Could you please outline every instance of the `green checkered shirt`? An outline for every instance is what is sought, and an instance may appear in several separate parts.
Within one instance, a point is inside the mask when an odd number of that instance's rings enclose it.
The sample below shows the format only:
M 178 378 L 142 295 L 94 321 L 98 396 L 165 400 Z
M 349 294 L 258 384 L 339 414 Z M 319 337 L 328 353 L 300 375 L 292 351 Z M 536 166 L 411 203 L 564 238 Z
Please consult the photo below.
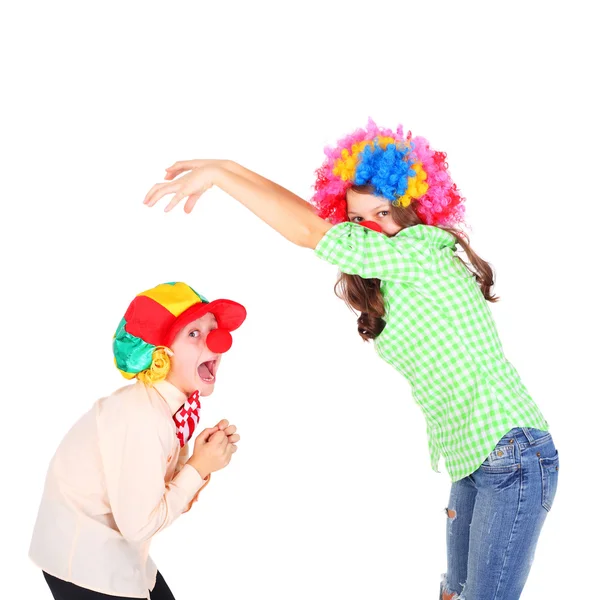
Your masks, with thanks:
M 444 457 L 445 465 L 453 482 L 473 473 L 492 451 L 500 438 L 514 427 L 527 427 L 548 430 L 547 423 L 522 382 L 516 370 L 505 357 L 489 307 L 475 279 L 455 255 L 456 241 L 452 235 L 437 227 L 422 225 L 407 227 L 391 238 L 354 223 L 342 223 L 331 228 L 315 248 L 316 255 L 339 267 L 342 272 L 380 280 L 386 308 L 386 327 L 374 342 L 378 354 L 407 378 L 411 385 L 414 398 L 425 414 L 431 465 L 437 473 L 440 456 Z

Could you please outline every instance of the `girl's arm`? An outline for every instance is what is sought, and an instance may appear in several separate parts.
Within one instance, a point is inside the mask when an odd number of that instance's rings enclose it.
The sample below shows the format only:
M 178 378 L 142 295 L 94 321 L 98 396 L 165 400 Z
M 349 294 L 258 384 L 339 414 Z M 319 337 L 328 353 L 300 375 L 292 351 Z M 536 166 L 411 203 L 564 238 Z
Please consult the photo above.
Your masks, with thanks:
M 332 225 L 318 216 L 311 205 L 288 190 L 247 170 L 232 171 L 219 164 L 219 161 L 208 161 L 205 165 L 193 170 L 175 181 L 155 185 L 146 196 L 144 203 L 153 207 L 164 195 L 175 194 L 164 211 L 169 211 L 183 199 L 187 197 L 185 208 L 186 212 L 190 212 L 201 195 L 213 185 L 217 186 L 249 209 L 262 220 L 292 242 L 300 246 L 314 249 Z M 247 173 L 248 177 L 237 174 L 241 172 Z
M 219 169 L 215 175 L 214 184 L 246 207 L 262 220 L 290 241 L 300 246 L 314 249 L 327 231 L 331 228 L 331 224 L 320 218 L 314 211 L 311 205 L 279 185 L 270 185 L 251 180 L 225 169 Z M 281 193 L 280 188 L 286 191 Z
M 171 180 L 184 172 L 210 165 L 221 167 L 229 171 L 261 186 L 272 189 L 283 195 L 285 195 L 297 202 L 308 205 L 313 211 L 317 211 L 313 206 L 307 203 L 301 198 L 289 190 L 249 169 L 233 161 L 229 160 L 195 159 L 197 160 L 179 161 L 175 163 L 170 167 L 166 169 L 167 173 L 164 179 Z

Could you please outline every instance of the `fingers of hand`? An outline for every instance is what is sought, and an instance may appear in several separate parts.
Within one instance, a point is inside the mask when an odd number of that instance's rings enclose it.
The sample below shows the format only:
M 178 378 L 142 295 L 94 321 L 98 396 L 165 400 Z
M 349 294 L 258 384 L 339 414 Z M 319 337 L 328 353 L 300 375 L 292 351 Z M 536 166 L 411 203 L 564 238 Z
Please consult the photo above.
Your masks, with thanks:
M 223 431 L 217 430 L 210 438 L 209 442 L 216 444 L 216 445 L 220 445 L 223 443 L 227 443 L 227 437 Z
M 217 428 L 221 430 L 226 430 L 229 426 L 229 421 L 225 419 L 222 419 L 216 426 Z M 225 432 L 225 434 L 228 435 L 226 431 Z
M 188 160 L 184 161 L 177 161 L 171 166 L 164 170 L 166 171 L 165 179 L 172 179 L 182 173 L 197 167 L 200 167 L 204 161 L 200 160 Z
M 164 183 L 157 183 L 150 188 L 144 199 L 144 204 L 152 205 L 154 204 L 150 204 L 150 201 L 153 196 L 157 190 L 161 187 L 165 185 Z
M 173 183 L 160 183 L 153 186 L 150 191 L 147 195 L 143 203 L 151 207 L 155 205 L 162 197 L 171 193 L 176 193 L 179 189 L 179 184 L 176 182 Z
M 184 212 L 189 213 L 187 214 L 191 213 L 196 203 L 202 194 L 198 193 L 190 195 L 184 206 Z
M 240 435 L 238 434 L 233 434 L 229 436 L 229 443 L 234 444 L 240 441 Z
M 164 179 L 167 180 L 172 180 L 185 170 L 187 170 L 185 166 L 186 161 L 177 161 L 172 165 L 166 169 L 165 168 L 166 173 Z
M 229 436 L 237 432 L 237 427 L 234 425 L 229 425 L 229 423 L 227 423 L 223 429 L 224 429 L 224 433 Z
M 198 442 L 202 442 L 204 443 L 209 438 L 211 434 L 212 434 L 219 430 L 215 427 L 211 428 L 208 428 L 202 431 L 198 436 L 196 441 Z
M 180 161 L 182 162 L 177 162 L 172 166 L 166 169 L 166 173 L 164 179 L 168 180 L 172 180 L 181 174 L 191 169 L 193 165 L 189 165 L 186 161 Z
M 175 193 L 175 194 L 165 209 L 165 212 L 168 212 L 174 208 L 187 194 L 182 190 L 179 191 Z

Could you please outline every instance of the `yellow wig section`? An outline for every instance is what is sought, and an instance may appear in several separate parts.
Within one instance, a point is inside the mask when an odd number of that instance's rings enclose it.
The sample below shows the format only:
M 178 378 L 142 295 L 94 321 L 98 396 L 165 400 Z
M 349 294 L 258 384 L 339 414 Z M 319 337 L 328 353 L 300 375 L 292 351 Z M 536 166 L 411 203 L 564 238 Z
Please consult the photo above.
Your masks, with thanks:
M 150 385 L 164 380 L 170 371 L 171 363 L 169 356 L 170 349 L 162 348 L 157 348 L 152 355 L 152 365 L 147 369 L 138 373 L 129 373 L 119 369 L 119 371 L 123 377 L 129 380 L 136 378 L 145 383 Z
M 368 140 L 362 142 L 353 144 L 350 152 L 346 149 L 341 150 L 341 158 L 336 160 L 334 165 L 333 174 L 340 177 L 344 181 L 353 180 L 360 153 L 364 150 L 366 146 L 374 147 L 374 141 Z M 386 149 L 390 143 L 395 145 L 399 142 L 391 137 L 383 137 L 377 138 L 378 144 L 382 149 Z
M 412 199 L 417 199 L 423 196 L 427 191 L 429 187 L 427 183 L 426 184 L 427 175 L 423 168 L 421 163 L 415 163 L 412 168 L 415 172 L 415 176 L 409 177 L 408 182 L 407 189 L 405 193 L 402 197 L 398 198 L 391 203 L 397 206 L 401 205 L 406 208 L 410 203 Z
M 164 380 L 170 371 L 171 363 L 169 355 L 169 350 L 161 347 L 155 350 L 152 355 L 152 363 L 149 368 L 134 375 L 139 380 L 150 385 Z

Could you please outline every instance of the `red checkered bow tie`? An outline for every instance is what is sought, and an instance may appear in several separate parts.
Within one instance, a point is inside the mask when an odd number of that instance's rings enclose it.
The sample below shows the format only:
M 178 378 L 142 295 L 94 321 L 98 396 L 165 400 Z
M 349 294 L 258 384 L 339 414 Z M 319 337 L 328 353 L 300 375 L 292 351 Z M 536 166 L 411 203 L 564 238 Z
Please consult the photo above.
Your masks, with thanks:
M 182 448 L 187 443 L 192 436 L 200 419 L 200 411 L 201 405 L 199 399 L 199 392 L 195 391 L 186 401 L 182 407 L 173 416 L 177 431 L 177 437 Z

